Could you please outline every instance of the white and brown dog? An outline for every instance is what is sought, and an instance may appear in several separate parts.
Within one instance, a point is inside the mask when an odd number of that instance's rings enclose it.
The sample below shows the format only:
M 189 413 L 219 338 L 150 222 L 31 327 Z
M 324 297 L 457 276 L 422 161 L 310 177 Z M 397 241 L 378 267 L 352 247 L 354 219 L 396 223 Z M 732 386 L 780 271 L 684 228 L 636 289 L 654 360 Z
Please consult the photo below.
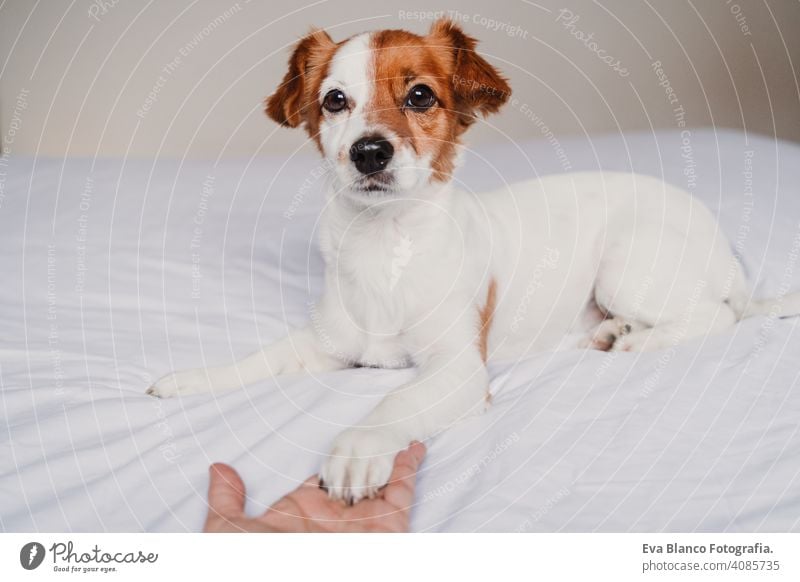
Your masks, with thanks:
M 267 115 L 285 127 L 303 126 L 334 168 L 334 179 L 322 220 L 320 242 L 326 265 L 326 289 L 306 327 L 232 365 L 173 373 L 159 380 L 148 392 L 162 397 L 227 390 L 280 374 L 337 370 L 356 365 L 418 368 L 417 379 L 392 391 L 360 424 L 338 435 L 321 475 L 332 496 L 353 501 L 372 494 L 388 481 L 395 454 L 413 440 L 421 440 L 486 407 L 488 400 L 487 358 L 518 358 L 533 351 L 580 347 L 632 351 L 660 349 L 686 339 L 729 329 L 740 318 L 770 310 L 769 302 L 751 302 L 742 271 L 712 214 L 685 192 L 655 178 L 624 173 L 583 173 L 549 176 L 478 195 L 456 190 L 451 182 L 461 136 L 479 116 L 497 112 L 511 94 L 506 79 L 475 51 L 476 41 L 451 22 L 439 20 L 425 37 L 394 29 L 364 34 L 336 43 L 324 31 L 314 31 L 297 44 L 283 82 L 267 102 Z M 796 295 L 784 298 L 784 310 L 797 311 L 800 303 Z

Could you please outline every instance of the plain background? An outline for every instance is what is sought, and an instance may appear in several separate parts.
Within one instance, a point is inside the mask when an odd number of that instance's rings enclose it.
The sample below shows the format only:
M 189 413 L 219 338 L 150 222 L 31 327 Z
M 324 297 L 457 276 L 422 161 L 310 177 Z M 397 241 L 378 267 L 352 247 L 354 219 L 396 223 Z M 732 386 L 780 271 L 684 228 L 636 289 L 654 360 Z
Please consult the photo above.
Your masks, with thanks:
M 450 12 L 468 32 L 480 39 L 479 49 L 511 79 L 516 102 L 469 134 L 472 144 L 548 136 L 559 140 L 569 135 L 678 127 L 681 119 L 689 126 L 730 127 L 800 141 L 800 93 L 797 70 L 800 60 L 800 3 L 795 0 L 693 0 L 591 1 L 463 0 L 459 2 L 320 0 L 314 2 L 214 1 L 137 2 L 125 0 L 9 0 L 0 6 L 0 115 L 5 152 L 59 156 L 153 156 L 190 157 L 247 156 L 264 152 L 288 152 L 310 147 L 303 132 L 280 129 L 263 115 L 263 98 L 275 88 L 283 76 L 291 44 L 313 25 L 326 28 L 336 41 L 366 29 L 403 28 L 424 34 L 438 11 Z M 626 76 L 600 59 L 618 61 Z M 655 61 L 662 62 L 663 76 L 655 72 Z

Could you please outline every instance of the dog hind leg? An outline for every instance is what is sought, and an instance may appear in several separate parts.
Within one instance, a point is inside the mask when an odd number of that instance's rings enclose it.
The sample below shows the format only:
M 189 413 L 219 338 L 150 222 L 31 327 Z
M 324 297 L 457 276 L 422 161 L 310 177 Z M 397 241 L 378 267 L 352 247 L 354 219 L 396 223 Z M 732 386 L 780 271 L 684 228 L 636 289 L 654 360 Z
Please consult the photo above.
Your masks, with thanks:
M 648 351 L 669 348 L 693 338 L 721 332 L 731 327 L 736 321 L 736 316 L 734 312 L 726 303 L 709 301 L 697 304 L 685 312 L 676 320 L 664 321 L 653 327 L 643 329 L 617 337 L 611 349 L 615 351 Z

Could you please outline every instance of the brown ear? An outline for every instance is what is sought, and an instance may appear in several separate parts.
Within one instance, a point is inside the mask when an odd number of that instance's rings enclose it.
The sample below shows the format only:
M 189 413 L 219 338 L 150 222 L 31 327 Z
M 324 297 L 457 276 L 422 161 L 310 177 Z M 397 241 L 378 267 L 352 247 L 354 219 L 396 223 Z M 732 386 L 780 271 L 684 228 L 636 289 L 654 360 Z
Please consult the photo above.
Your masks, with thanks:
M 448 19 L 435 21 L 428 36 L 437 44 L 443 43 L 450 46 L 452 51 L 452 82 L 461 123 L 466 127 L 474 122 L 476 114 L 486 115 L 496 112 L 510 98 L 511 90 L 507 80 L 490 64 L 475 51 L 477 40 L 463 32 L 461 28 Z
M 266 101 L 266 112 L 268 116 L 279 124 L 290 127 L 296 127 L 304 121 L 309 103 L 308 99 L 313 98 L 312 104 L 317 100 L 310 94 L 313 89 L 311 81 L 314 76 L 327 62 L 327 58 L 336 46 L 330 37 L 324 30 L 312 29 L 310 33 L 296 44 L 294 51 L 289 60 L 289 68 L 280 86 Z

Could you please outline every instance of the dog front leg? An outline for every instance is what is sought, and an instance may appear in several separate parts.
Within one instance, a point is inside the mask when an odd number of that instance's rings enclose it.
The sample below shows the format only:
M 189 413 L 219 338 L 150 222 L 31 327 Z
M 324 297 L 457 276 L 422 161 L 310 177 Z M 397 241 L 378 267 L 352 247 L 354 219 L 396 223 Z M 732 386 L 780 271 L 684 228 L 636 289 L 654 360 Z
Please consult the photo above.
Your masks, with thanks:
M 230 365 L 181 371 L 169 374 L 161 378 L 147 390 L 148 394 L 159 397 L 226 391 L 278 375 L 299 372 L 303 370 L 313 373 L 338 370 L 348 366 L 346 360 L 338 356 L 332 346 L 326 346 L 319 338 L 312 326 L 292 330 L 288 336 Z
M 488 375 L 478 349 L 469 348 L 464 351 L 430 353 L 419 363 L 419 374 L 415 380 L 392 391 L 357 425 L 341 433 L 335 440 L 331 455 L 321 471 L 322 480 L 332 497 L 354 502 L 362 498 L 373 496 L 378 489 L 387 483 L 390 476 L 395 455 L 413 440 L 422 440 L 435 434 L 465 417 L 483 411 L 487 405 Z

